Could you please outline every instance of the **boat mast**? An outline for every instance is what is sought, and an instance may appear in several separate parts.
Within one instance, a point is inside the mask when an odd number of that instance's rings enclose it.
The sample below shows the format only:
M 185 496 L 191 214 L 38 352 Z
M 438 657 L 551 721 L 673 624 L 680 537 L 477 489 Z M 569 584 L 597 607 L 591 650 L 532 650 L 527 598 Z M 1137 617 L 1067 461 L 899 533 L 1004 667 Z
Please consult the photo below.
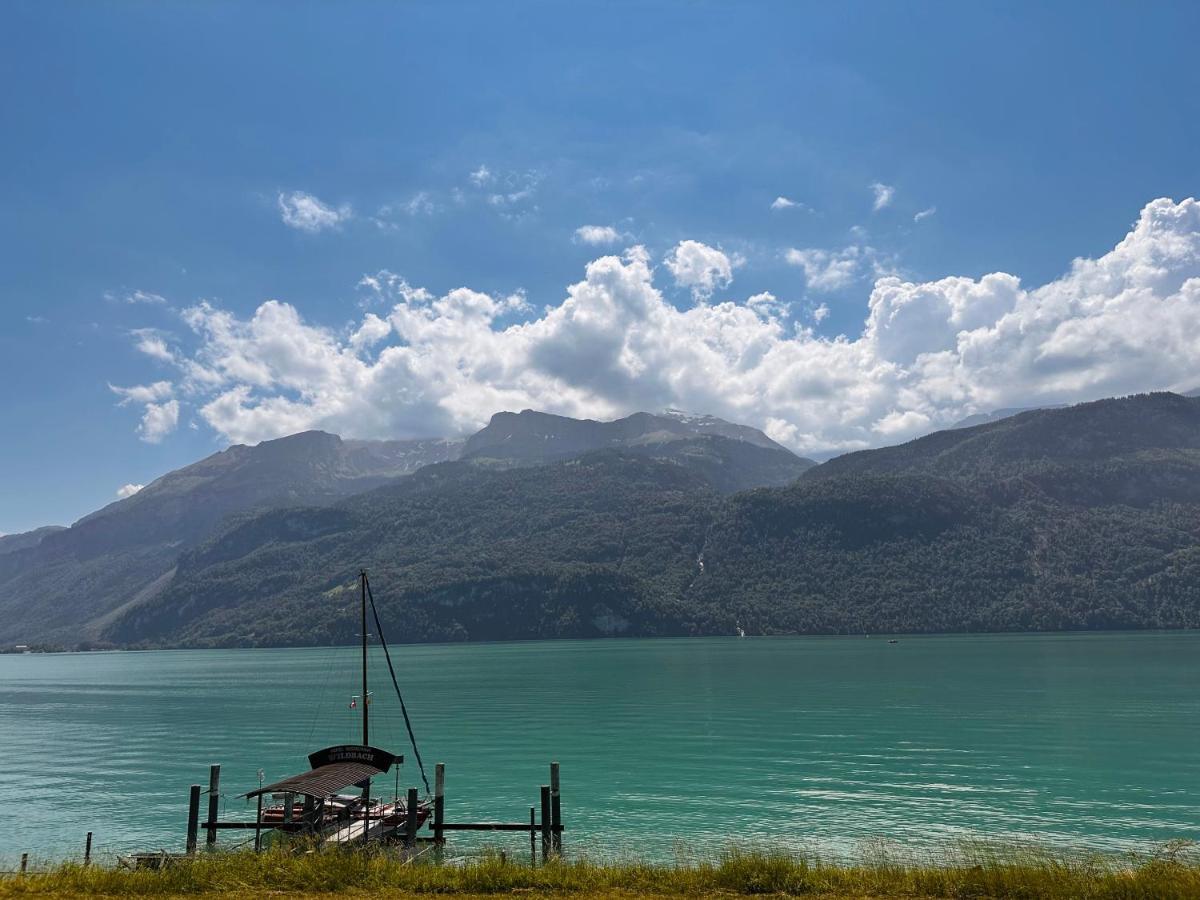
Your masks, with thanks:
M 362 649 L 362 742 L 363 746 L 369 746 L 369 705 L 367 671 L 367 665 L 368 643 L 366 609 L 367 583 L 367 574 L 365 570 L 361 570 L 360 574 L 361 600 L 361 627 Z

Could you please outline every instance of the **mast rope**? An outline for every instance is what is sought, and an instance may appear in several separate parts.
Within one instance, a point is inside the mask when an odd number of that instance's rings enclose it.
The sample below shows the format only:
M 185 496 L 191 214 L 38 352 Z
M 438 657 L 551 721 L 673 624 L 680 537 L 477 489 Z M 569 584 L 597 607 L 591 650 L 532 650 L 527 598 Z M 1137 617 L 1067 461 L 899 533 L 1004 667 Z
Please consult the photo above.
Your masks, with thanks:
M 381 623 L 369 583 L 364 574 L 364 581 L 379 639 L 384 652 L 391 679 L 398 698 L 409 738 L 425 789 L 427 797 L 432 793 L 419 751 L 409 715 L 401 692 L 384 635 Z

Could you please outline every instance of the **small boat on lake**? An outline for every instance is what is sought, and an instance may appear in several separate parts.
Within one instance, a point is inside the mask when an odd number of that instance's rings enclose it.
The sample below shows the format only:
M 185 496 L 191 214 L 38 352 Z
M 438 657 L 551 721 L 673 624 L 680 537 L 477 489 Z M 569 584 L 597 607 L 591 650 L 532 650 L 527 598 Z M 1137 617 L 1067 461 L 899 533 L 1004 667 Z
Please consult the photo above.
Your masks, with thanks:
M 243 796 L 260 800 L 256 824 L 275 830 L 319 836 L 324 843 L 339 844 L 400 840 L 405 832 L 421 828 L 433 810 L 428 783 L 400 691 L 365 570 L 359 575 L 361 602 L 361 693 L 351 700 L 351 709 L 361 708 L 361 743 L 337 745 L 308 754 L 310 769 L 249 792 Z M 371 796 L 372 781 L 403 762 L 403 756 L 370 745 L 370 710 L 373 695 L 368 689 L 368 644 L 367 611 L 369 605 L 391 677 L 428 795 L 409 809 L 409 798 L 392 797 L 391 801 Z M 271 797 L 272 804 L 263 808 L 263 797 Z

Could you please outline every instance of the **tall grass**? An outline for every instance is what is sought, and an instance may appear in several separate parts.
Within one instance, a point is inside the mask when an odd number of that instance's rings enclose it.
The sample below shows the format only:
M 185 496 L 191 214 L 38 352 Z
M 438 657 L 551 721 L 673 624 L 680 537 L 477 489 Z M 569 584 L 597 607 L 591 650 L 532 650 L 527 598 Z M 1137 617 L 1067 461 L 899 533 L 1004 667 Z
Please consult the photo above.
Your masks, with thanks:
M 312 894 L 352 893 L 362 896 L 413 894 L 659 895 L 766 894 L 821 897 L 988 898 L 1111 898 L 1115 900 L 1200 898 L 1200 863 L 1185 845 L 1172 845 L 1155 854 L 1136 856 L 1071 856 L 1026 850 L 965 849 L 936 865 L 878 853 L 853 864 L 830 863 L 791 854 L 732 850 L 707 862 L 661 865 L 638 862 L 597 863 L 584 860 L 557 860 L 537 867 L 491 855 L 457 864 L 437 864 L 423 859 L 408 863 L 392 854 L 337 851 L 299 853 L 281 848 L 262 853 L 232 852 L 203 855 L 151 872 L 63 864 L 42 872 L 0 877 L 0 896 L 114 896 Z

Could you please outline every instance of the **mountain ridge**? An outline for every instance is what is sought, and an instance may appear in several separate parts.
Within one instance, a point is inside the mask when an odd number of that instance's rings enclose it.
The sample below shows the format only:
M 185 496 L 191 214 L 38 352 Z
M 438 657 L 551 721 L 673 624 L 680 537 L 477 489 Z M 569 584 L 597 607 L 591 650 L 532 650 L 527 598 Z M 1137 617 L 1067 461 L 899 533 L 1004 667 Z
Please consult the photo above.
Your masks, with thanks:
M 358 563 L 372 567 L 383 614 L 404 624 L 400 640 L 512 639 L 625 635 L 731 634 L 737 624 L 759 634 L 1030 630 L 1200 627 L 1200 423 L 1187 399 L 1163 393 L 1038 412 L 942 437 L 858 456 L 844 471 L 812 469 L 788 485 L 723 494 L 703 471 L 622 447 L 537 466 L 494 469 L 464 461 L 437 465 L 323 511 L 280 511 L 246 518 L 212 547 L 187 556 L 169 592 L 119 622 L 109 638 L 137 645 L 237 646 L 350 639 L 331 602 L 351 590 Z
M 428 465 L 456 460 L 469 442 L 449 440 L 370 441 L 347 439 L 322 431 L 306 431 L 251 446 L 237 444 L 160 477 L 136 493 L 83 516 L 68 529 L 50 528 L 0 539 L 0 640 L 95 640 L 121 610 L 153 599 L 170 584 L 179 556 L 211 535 L 226 519 L 262 510 L 328 505 L 408 475 Z M 521 414 L 500 414 L 492 420 L 503 422 L 511 415 L 518 425 L 509 435 L 524 436 L 525 444 L 546 452 L 547 425 L 569 430 L 576 436 L 553 452 L 556 460 L 606 447 L 618 447 L 704 473 L 716 489 L 727 492 L 747 487 L 787 483 L 811 465 L 754 429 L 707 416 L 656 416 L 642 412 L 611 423 L 575 420 L 527 411 Z M 491 447 L 506 443 L 486 438 L 477 442 L 471 465 L 530 465 L 542 462 L 542 455 L 507 452 L 489 455 Z

